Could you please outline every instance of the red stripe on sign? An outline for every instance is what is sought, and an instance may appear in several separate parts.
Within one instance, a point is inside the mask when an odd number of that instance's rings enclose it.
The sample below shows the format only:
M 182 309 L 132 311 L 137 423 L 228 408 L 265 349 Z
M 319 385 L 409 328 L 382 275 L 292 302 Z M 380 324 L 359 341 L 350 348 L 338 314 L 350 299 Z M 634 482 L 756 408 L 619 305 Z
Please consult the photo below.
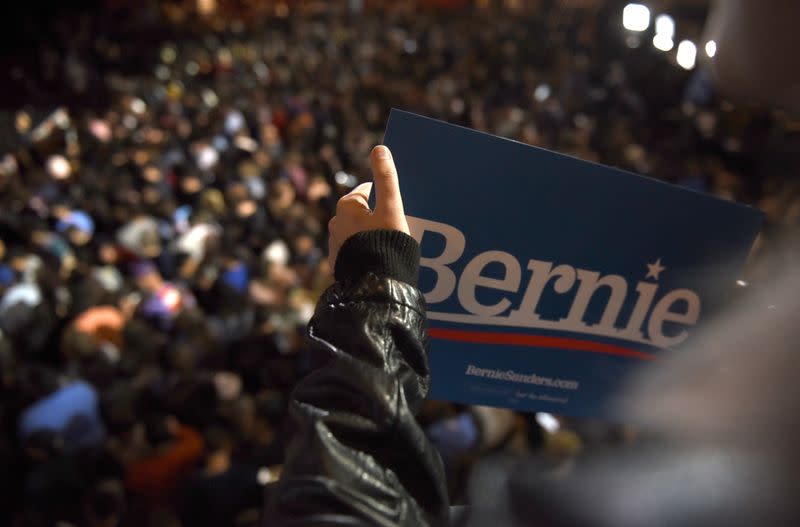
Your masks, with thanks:
M 429 328 L 429 336 L 436 339 L 485 344 L 510 345 L 564 349 L 619 356 L 644 360 L 654 360 L 654 356 L 637 350 L 615 345 L 589 341 L 560 337 L 506 333 L 484 332 L 436 328 Z

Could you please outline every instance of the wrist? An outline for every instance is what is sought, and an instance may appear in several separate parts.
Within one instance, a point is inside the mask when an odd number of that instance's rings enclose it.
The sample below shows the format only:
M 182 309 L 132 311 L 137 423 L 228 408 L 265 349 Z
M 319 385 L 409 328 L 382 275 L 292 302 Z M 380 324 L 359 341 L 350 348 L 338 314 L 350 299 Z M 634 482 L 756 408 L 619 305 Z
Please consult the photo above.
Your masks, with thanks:
M 346 240 L 340 249 L 335 264 L 335 277 L 338 282 L 349 281 L 355 281 L 368 273 L 372 273 L 380 277 L 390 278 L 407 283 L 416 287 L 418 277 L 420 253 L 419 244 L 409 235 L 397 230 L 371 230 L 357 233 Z

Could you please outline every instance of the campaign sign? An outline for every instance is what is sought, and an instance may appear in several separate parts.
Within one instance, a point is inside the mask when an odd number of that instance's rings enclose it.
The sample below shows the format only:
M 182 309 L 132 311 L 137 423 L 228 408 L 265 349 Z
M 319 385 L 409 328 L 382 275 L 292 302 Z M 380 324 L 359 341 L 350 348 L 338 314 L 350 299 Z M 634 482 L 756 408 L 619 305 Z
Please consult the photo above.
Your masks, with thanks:
M 420 287 L 427 301 L 432 379 L 431 398 L 569 415 L 615 418 L 610 405 L 633 370 L 671 353 L 690 353 L 691 336 L 727 300 L 762 221 L 759 211 L 662 182 L 394 109 L 386 129 L 385 143 L 393 152 L 410 229 L 421 245 Z

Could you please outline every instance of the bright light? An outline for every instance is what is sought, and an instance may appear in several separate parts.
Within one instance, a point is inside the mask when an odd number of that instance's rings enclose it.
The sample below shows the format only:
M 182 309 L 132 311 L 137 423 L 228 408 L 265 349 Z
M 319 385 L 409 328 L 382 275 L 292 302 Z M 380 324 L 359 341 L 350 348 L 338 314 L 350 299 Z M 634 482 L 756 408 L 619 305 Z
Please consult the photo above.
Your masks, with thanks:
M 657 33 L 653 39 L 653 46 L 658 49 L 665 52 L 669 51 L 674 48 L 674 43 L 671 37 L 661 33 Z
M 739 279 L 739 280 L 736 281 L 736 285 L 739 287 L 747 287 L 748 283 L 744 280 Z
M 355 176 L 343 171 L 339 171 L 335 174 L 334 178 L 337 184 L 343 186 L 351 188 L 355 187 L 358 182 Z
M 169 64 L 173 63 L 177 57 L 177 53 L 174 47 L 168 45 L 163 47 L 160 54 L 162 62 Z
M 70 164 L 66 158 L 60 155 L 54 155 L 49 157 L 46 163 L 47 170 L 54 179 L 63 180 L 70 176 L 72 169 Z
M 196 76 L 200 69 L 199 64 L 195 61 L 189 61 L 185 66 L 185 72 L 190 76 Z
M 560 428 L 560 424 L 557 418 L 551 414 L 542 412 L 537 412 L 535 415 L 536 422 L 544 429 L 549 433 L 553 433 L 557 432 Z
M 550 97 L 551 93 L 551 88 L 546 84 L 541 84 L 535 89 L 534 93 L 534 97 L 536 101 L 540 102 L 544 102 Z
M 211 108 L 216 107 L 219 102 L 219 99 L 215 92 L 210 89 L 204 89 L 201 94 L 203 101 L 207 106 Z
M 210 145 L 205 145 L 198 151 L 196 159 L 197 165 L 203 170 L 209 170 L 215 166 L 219 160 L 219 152 Z
M 623 11 L 623 26 L 627 29 L 633 31 L 644 31 L 650 26 L 650 10 L 645 5 L 639 4 L 628 4 Z
M 209 15 L 214 13 L 217 8 L 217 4 L 216 0 L 197 0 L 197 8 L 198 12 L 202 15 Z
M 234 145 L 242 150 L 249 152 L 255 152 L 258 148 L 258 144 L 255 140 L 248 136 L 238 135 L 234 139 Z
M 261 467 L 257 473 L 257 482 L 263 486 L 268 484 L 277 480 L 277 474 L 274 474 L 269 468 L 265 467 Z
M 675 34 L 675 23 L 673 18 L 668 15 L 663 14 L 658 16 L 655 20 L 655 29 L 657 35 L 662 35 L 671 39 Z
M 174 311 L 179 307 L 181 300 L 180 293 L 176 290 L 171 288 L 164 292 L 162 296 L 162 300 L 164 304 L 169 310 Z
M 705 51 L 707 55 L 709 58 L 713 58 L 716 54 L 717 50 L 717 45 L 715 41 L 711 40 L 706 43 L 705 47 Z
M 677 61 L 680 66 L 687 70 L 691 70 L 695 67 L 697 51 L 696 45 L 692 42 L 684 39 L 678 46 L 677 55 Z
M 143 114 L 146 110 L 146 103 L 142 100 L 138 98 L 135 98 L 131 101 L 130 106 L 131 110 L 136 114 L 139 115 Z
M 262 257 L 267 261 L 271 263 L 277 263 L 283 265 L 288 263 L 290 256 L 289 249 L 285 242 L 279 239 L 277 239 L 270 244 L 263 252 Z

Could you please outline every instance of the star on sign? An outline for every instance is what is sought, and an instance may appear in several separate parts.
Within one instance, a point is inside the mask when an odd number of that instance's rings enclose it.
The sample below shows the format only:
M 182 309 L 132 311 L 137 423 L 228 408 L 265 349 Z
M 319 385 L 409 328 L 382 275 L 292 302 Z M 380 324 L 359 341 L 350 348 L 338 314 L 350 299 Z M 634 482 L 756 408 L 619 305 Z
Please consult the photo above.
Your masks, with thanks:
M 646 279 L 651 278 L 658 280 L 661 272 L 667 268 L 661 265 L 661 260 L 659 257 L 654 264 L 646 264 L 648 269 L 647 276 L 646 274 Z

